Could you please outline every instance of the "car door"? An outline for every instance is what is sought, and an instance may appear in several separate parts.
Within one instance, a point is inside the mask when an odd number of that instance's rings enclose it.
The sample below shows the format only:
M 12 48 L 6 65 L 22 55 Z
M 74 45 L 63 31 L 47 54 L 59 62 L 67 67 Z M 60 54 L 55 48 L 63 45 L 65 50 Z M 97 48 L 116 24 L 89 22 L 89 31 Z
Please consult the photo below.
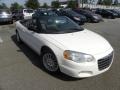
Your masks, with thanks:
M 40 35 L 39 31 L 40 31 L 37 27 L 36 20 L 35 19 L 33 20 L 32 18 L 31 20 L 27 27 L 25 31 L 26 37 L 26 42 L 33 50 L 39 54 L 40 53 L 40 49 L 42 45 L 42 40 L 41 42 L 42 37 Z

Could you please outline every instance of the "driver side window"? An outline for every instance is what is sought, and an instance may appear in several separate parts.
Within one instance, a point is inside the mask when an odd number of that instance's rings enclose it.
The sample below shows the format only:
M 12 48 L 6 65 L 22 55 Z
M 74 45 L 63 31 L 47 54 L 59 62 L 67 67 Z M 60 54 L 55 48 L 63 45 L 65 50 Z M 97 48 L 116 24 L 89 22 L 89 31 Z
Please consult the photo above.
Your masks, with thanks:
M 38 32 L 37 24 L 36 23 L 36 19 L 32 19 L 28 21 L 27 26 L 29 30 L 36 32 Z

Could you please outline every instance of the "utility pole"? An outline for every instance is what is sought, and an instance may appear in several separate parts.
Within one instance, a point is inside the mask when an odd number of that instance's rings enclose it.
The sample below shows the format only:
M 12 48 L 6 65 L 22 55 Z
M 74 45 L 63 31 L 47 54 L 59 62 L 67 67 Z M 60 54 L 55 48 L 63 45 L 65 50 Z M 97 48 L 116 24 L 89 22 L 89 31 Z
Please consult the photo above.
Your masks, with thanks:
M 83 3 L 84 5 L 83 1 L 84 0 L 81 0 L 82 6 L 83 9 Z
M 80 0 L 76 0 L 77 4 L 78 4 L 78 8 L 80 8 L 80 5 L 82 1 Z M 83 5 L 82 6 L 83 8 Z
M 77 0 L 78 6 L 79 9 L 80 7 L 80 0 Z

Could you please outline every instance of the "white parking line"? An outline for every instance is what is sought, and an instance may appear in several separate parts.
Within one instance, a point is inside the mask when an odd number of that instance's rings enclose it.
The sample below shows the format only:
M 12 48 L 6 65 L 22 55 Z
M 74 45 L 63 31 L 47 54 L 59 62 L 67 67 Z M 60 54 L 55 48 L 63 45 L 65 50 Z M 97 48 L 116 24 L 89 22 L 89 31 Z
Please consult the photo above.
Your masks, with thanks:
M 0 43 L 3 43 L 3 41 L 1 37 L 0 38 Z

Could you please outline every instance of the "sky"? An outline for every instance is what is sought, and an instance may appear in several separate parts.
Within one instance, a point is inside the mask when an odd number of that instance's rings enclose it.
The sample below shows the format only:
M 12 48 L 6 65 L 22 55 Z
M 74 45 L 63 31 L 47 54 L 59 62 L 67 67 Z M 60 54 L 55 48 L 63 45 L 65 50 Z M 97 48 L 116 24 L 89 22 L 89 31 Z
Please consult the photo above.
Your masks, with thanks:
M 17 2 L 22 5 L 24 5 L 24 3 L 28 0 L 1 0 L 0 4 L 1 3 L 3 2 L 4 3 L 9 7 L 11 4 L 12 3 Z M 51 1 L 54 1 L 52 0 L 38 0 L 41 4 L 41 5 L 46 2 L 47 3 L 50 5 Z M 67 1 L 65 0 L 59 0 L 62 1 Z M 98 0 L 94 0 L 96 1 Z M 120 0 L 119 0 L 119 1 L 120 1 Z
M 11 3 L 17 2 L 22 5 L 24 5 L 24 3 L 28 0 L 1 0 L 0 3 L 4 3 L 9 6 L 11 5 Z M 37 0 L 41 3 L 40 4 L 46 3 L 45 2 L 49 4 L 50 6 L 51 2 L 52 1 L 54 0 Z M 59 0 L 62 1 L 67 1 L 65 0 Z

